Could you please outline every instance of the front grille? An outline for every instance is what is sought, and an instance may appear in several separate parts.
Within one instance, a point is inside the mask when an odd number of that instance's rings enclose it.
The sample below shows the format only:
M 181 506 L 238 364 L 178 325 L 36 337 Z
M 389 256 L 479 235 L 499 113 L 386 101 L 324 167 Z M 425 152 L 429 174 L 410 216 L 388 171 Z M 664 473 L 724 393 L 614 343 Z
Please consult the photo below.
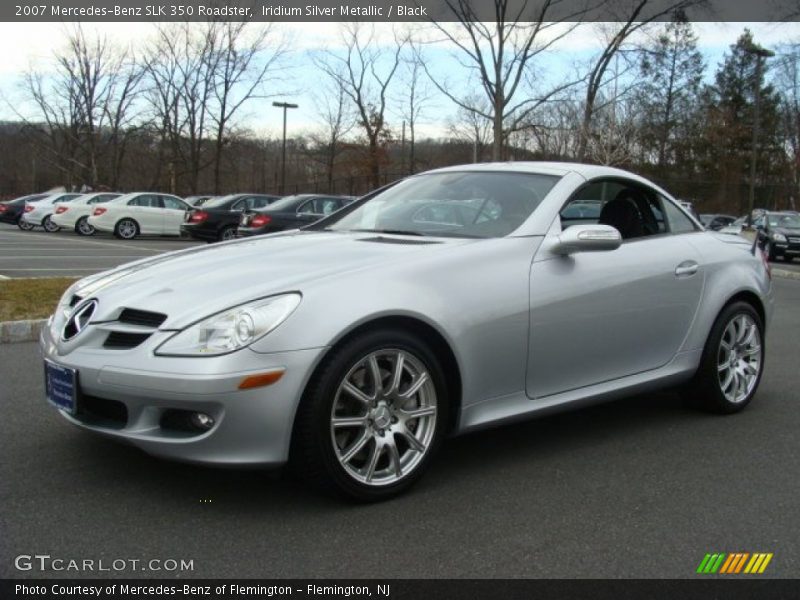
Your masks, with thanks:
M 120 322 L 136 325 L 158 328 L 167 318 L 165 314 L 128 308 L 124 308 L 118 318 Z
M 105 348 L 116 349 L 129 349 L 138 346 L 150 337 L 151 333 L 135 333 L 112 331 L 107 337 L 103 345 Z
M 800 244 L 800 237 L 789 237 L 787 238 L 789 243 Z

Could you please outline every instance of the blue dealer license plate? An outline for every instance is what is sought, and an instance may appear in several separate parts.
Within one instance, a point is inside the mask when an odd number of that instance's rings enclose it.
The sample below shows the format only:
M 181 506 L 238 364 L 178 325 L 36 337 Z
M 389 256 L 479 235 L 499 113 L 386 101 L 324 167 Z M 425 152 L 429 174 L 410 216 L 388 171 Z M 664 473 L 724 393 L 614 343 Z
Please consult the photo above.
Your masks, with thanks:
M 45 360 L 45 390 L 47 400 L 58 408 L 74 414 L 76 410 L 76 394 L 77 370 L 59 365 L 49 361 Z

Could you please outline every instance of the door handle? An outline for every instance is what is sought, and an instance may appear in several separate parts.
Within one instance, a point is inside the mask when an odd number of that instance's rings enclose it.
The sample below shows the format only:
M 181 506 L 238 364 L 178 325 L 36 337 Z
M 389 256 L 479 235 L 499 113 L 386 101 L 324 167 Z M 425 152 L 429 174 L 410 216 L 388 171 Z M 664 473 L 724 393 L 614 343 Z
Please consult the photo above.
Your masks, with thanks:
M 693 261 L 688 260 L 681 263 L 675 268 L 675 275 L 679 277 L 684 276 L 689 276 L 693 275 L 698 271 L 699 267 L 698 263 Z

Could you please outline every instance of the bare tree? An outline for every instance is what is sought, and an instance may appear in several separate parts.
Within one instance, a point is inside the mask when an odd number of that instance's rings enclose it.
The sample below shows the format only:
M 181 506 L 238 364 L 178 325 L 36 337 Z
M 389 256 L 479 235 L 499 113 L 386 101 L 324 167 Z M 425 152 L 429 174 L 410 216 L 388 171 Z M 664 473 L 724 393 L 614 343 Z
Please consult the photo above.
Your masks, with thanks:
M 333 192 L 334 178 L 337 159 L 342 150 L 342 139 L 356 126 L 355 117 L 350 107 L 349 99 L 341 83 L 343 78 L 330 78 L 327 85 L 323 86 L 318 93 L 313 94 L 321 126 L 320 130 L 310 135 L 313 146 L 312 156 L 319 156 L 321 161 L 324 165 L 328 193 Z
M 615 18 L 613 23 L 605 23 L 603 32 L 605 40 L 602 49 L 592 63 L 586 78 L 586 92 L 576 160 L 583 161 L 586 157 L 592 121 L 596 108 L 596 101 L 605 82 L 606 74 L 614 58 L 623 50 L 624 46 L 634 34 L 656 21 L 676 12 L 681 13 L 694 6 L 705 4 L 705 0 L 671 0 L 667 2 L 660 0 L 620 0 L 608 4 L 608 9 Z
M 221 192 L 220 177 L 221 163 L 227 135 L 235 117 L 246 103 L 257 98 L 263 98 L 276 95 L 265 90 L 265 84 L 278 82 L 278 72 L 282 69 L 284 60 L 288 52 L 288 45 L 285 39 L 279 37 L 277 30 L 272 23 L 262 27 L 250 37 L 247 23 L 230 21 L 215 24 L 220 38 L 213 69 L 210 73 L 212 78 L 215 107 L 211 114 L 215 132 L 214 175 L 214 190 L 217 194 Z
M 206 150 L 211 119 L 210 114 L 215 96 L 214 77 L 218 66 L 220 42 L 220 23 L 213 22 L 201 25 L 186 22 L 159 26 L 154 39 L 147 51 L 145 66 L 149 89 L 148 100 L 163 144 L 167 145 L 170 187 L 174 194 L 177 189 L 177 176 L 188 175 L 190 191 L 197 193 L 200 171 L 210 162 Z
M 784 137 L 784 146 L 788 155 L 788 163 L 792 185 L 789 197 L 790 208 L 795 209 L 799 205 L 800 191 L 800 45 L 795 44 L 787 47 L 782 51 L 777 61 L 775 84 L 781 94 L 780 115 Z
M 117 185 L 125 144 L 134 115 L 132 100 L 141 78 L 141 73 L 130 51 L 113 46 L 106 37 L 88 38 L 81 25 L 76 25 L 68 34 L 66 48 L 55 56 L 53 74 L 47 75 L 31 70 L 25 74 L 24 87 L 37 109 L 36 123 L 29 123 L 29 131 L 35 132 L 39 140 L 45 141 L 46 157 L 57 164 L 65 174 L 70 185 L 78 181 L 93 188 L 103 182 Z
M 471 109 L 459 107 L 455 117 L 450 120 L 447 129 L 452 138 L 472 144 L 473 149 L 472 162 L 481 162 L 484 158 L 484 149 L 491 144 L 492 136 L 491 122 L 480 114 L 488 110 L 486 97 L 475 94 L 464 99 L 464 103 L 475 108 Z
M 386 120 L 387 101 L 389 87 L 397 72 L 401 61 L 401 55 L 405 42 L 397 39 L 393 49 L 381 48 L 375 38 L 374 24 L 346 23 L 341 26 L 342 41 L 344 45 L 343 52 L 327 51 L 315 59 L 316 64 L 346 95 L 358 116 L 358 122 L 365 135 L 368 145 L 368 167 L 373 187 L 380 185 L 381 162 L 381 144 L 391 135 Z
M 412 174 L 416 172 L 416 155 L 415 151 L 416 133 L 416 127 L 420 120 L 424 111 L 428 108 L 432 95 L 424 69 L 419 48 L 411 36 L 405 36 L 408 51 L 402 57 L 400 88 L 406 93 L 397 95 L 396 102 L 399 108 L 398 114 L 409 127 L 409 159 L 408 172 Z M 401 159 L 405 166 L 405 155 Z
M 493 137 L 492 159 L 502 159 L 504 142 L 509 133 L 515 131 L 533 111 L 576 83 L 569 81 L 537 93 L 532 89 L 537 81 L 534 66 L 536 57 L 550 48 L 570 32 L 586 12 L 587 3 L 562 0 L 542 0 L 538 6 L 531 6 L 528 0 L 493 0 L 495 21 L 491 23 L 480 22 L 472 0 L 444 0 L 459 26 L 455 31 L 446 24 L 433 22 L 435 28 L 458 50 L 460 64 L 467 69 L 483 91 L 488 101 L 488 110 L 479 110 L 460 95 L 461 86 L 455 86 L 439 80 L 423 59 L 422 64 L 436 88 L 464 110 L 471 111 L 492 123 Z

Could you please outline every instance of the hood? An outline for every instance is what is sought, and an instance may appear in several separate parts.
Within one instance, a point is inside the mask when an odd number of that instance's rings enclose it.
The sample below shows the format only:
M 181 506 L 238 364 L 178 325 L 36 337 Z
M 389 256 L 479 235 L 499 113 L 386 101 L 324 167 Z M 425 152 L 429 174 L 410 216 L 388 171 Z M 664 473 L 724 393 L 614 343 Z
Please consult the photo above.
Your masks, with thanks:
M 410 258 L 428 256 L 455 246 L 480 241 L 472 239 L 442 239 L 390 236 L 367 232 L 304 232 L 295 230 L 288 232 L 179 251 L 131 263 L 89 279 L 74 292 L 82 298 L 95 297 L 100 301 L 93 322 L 116 320 L 123 307 L 162 313 L 168 315 L 160 329 L 178 329 L 207 316 L 245 302 L 275 294 L 293 291 L 303 291 L 325 279 L 377 266 L 383 268 L 395 261 L 407 262 Z
M 772 233 L 777 233 L 781 234 L 785 236 L 800 237 L 800 228 L 775 227 L 771 228 Z

